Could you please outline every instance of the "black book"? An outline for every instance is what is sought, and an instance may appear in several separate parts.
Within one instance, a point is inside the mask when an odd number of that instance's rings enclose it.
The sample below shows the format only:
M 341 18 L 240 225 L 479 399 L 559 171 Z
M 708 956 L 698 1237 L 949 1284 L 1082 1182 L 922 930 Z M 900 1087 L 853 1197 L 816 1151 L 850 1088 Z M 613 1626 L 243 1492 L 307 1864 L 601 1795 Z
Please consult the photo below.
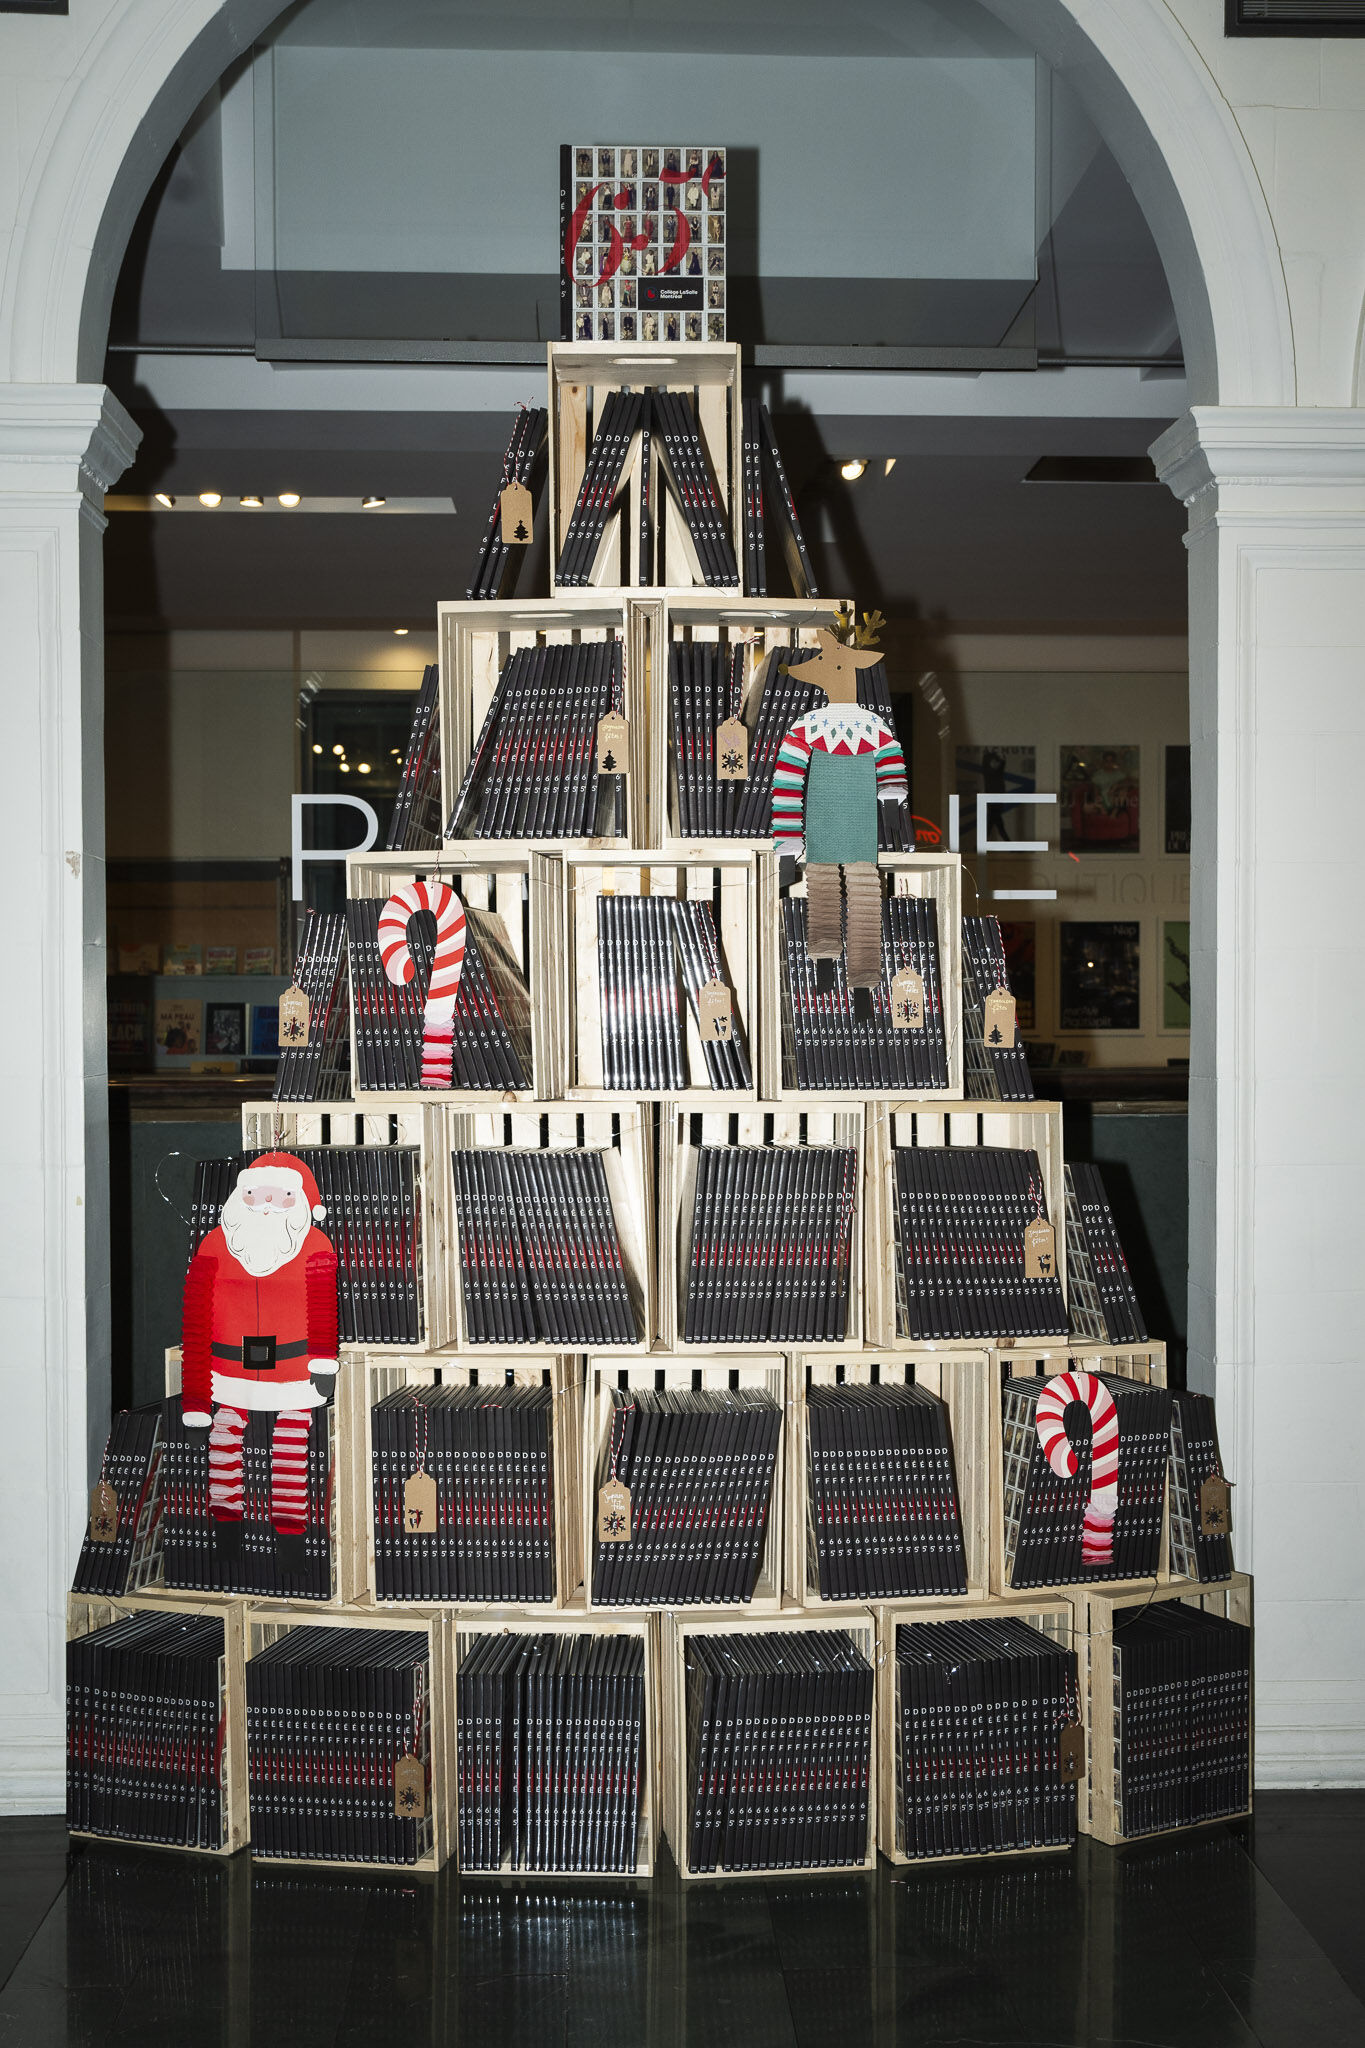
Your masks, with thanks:
M 159 1579 L 161 1558 L 162 1464 L 161 1403 L 121 1412 L 113 1416 L 100 1467 L 99 1479 L 111 1488 L 116 1499 L 110 1526 L 97 1529 L 88 1519 L 72 1584 L 73 1592 L 118 1595 L 134 1592 Z
M 1077 1161 L 1066 1168 L 1068 1260 L 1077 1259 L 1075 1289 L 1080 1317 L 1087 1325 L 1085 1334 L 1101 1338 L 1113 1345 L 1146 1342 L 1147 1334 L 1099 1168 L 1091 1162 Z
M 1231 1536 L 1226 1520 L 1222 1528 L 1204 1531 L 1201 1494 L 1207 1480 L 1225 1477 L 1219 1449 L 1213 1398 L 1189 1389 L 1172 1393 L 1169 1468 L 1170 1534 L 1170 1565 L 1173 1575 L 1211 1583 L 1229 1578 L 1233 1570 Z
M 441 830 L 440 771 L 439 665 L 427 665 L 416 702 L 397 795 L 385 844 L 389 851 L 428 850 L 439 847 Z
M 344 1099 L 350 1092 L 350 1009 L 345 919 L 340 915 L 307 913 L 294 970 L 294 980 L 308 998 L 309 1014 L 307 1041 L 302 1047 L 281 1043 L 272 1096 L 279 1102 L 318 1102 Z
M 966 1076 L 970 1098 L 1025 1102 L 1036 1098 L 1025 1045 L 1018 1035 L 1012 1048 L 985 1043 L 985 1000 L 998 987 L 1008 988 L 1007 962 L 998 920 L 992 917 L 964 917 L 962 921 L 963 967 L 963 1022 Z
M 139 1610 L 67 1643 L 67 1823 L 74 1831 L 191 1848 L 221 1849 L 225 1831 L 220 1732 L 225 1706 L 224 1622 L 216 1617 Z
M 466 595 L 467 599 L 494 600 L 509 595 L 515 587 L 517 570 L 528 549 L 524 544 L 502 541 L 501 500 L 506 483 L 515 482 L 530 488 L 546 444 L 548 414 L 544 408 L 522 408 L 516 416 Z
M 760 403 L 758 407 L 758 423 L 763 462 L 771 485 L 772 501 L 776 506 L 795 595 L 812 599 L 819 595 L 799 518 L 767 407 Z

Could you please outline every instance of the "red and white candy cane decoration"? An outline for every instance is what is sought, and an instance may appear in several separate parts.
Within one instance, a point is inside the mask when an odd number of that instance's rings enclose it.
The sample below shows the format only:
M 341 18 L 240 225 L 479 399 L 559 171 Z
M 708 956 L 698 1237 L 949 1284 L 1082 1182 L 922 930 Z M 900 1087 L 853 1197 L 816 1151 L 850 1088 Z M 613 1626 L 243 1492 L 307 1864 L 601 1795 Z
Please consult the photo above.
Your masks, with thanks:
M 1064 1479 L 1076 1475 L 1079 1461 L 1064 1427 L 1064 1412 L 1072 1402 L 1083 1402 L 1089 1410 L 1092 1422 L 1091 1489 L 1083 1524 L 1082 1563 L 1095 1566 L 1112 1562 L 1118 1490 L 1119 1425 L 1115 1401 L 1101 1380 L 1087 1372 L 1067 1372 L 1050 1379 L 1039 1396 L 1036 1413 L 1038 1438 L 1051 1469 Z
M 397 890 L 387 901 L 379 919 L 378 938 L 385 974 L 393 984 L 411 983 L 416 971 L 406 936 L 411 917 L 427 909 L 436 917 L 437 935 L 430 980 L 424 1004 L 421 1079 L 422 1088 L 449 1088 L 452 1082 L 453 1018 L 465 950 L 465 913 L 460 899 L 446 883 L 419 880 Z

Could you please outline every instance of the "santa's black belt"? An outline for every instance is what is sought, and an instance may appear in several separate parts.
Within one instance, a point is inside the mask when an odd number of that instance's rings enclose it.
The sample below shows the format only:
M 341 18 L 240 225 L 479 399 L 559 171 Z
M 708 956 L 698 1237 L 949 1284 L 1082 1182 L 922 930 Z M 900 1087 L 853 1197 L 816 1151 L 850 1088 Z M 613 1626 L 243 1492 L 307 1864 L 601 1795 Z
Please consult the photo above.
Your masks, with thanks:
M 210 1346 L 213 1357 L 243 1364 L 247 1350 L 243 1345 L 231 1346 L 215 1342 Z M 272 1345 L 274 1360 L 284 1360 L 306 1355 L 309 1348 L 306 1340 L 292 1343 Z

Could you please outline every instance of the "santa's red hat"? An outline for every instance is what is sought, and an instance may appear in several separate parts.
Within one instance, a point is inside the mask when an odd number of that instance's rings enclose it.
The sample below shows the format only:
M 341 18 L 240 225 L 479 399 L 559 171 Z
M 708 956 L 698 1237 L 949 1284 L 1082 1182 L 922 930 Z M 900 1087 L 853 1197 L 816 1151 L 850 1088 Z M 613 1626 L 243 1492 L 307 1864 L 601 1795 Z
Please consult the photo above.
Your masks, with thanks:
M 238 1190 L 261 1186 L 286 1184 L 293 1187 L 304 1197 L 314 1221 L 321 1222 L 326 1214 L 313 1173 L 303 1161 L 287 1152 L 275 1151 L 256 1156 L 238 1175 L 237 1186 Z

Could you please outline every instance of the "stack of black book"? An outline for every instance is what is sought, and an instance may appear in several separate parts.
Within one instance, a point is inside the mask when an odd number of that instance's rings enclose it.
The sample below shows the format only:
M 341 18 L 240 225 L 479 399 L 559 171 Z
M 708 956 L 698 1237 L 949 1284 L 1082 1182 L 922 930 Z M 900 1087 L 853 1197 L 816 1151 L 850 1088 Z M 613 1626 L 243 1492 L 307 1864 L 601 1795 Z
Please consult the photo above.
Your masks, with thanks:
M 142 1408 L 121 1411 L 113 1417 L 100 1468 L 100 1480 L 112 1489 L 115 1500 L 112 1516 L 113 1534 L 88 1522 L 72 1585 L 73 1592 L 115 1594 L 131 1593 L 160 1577 L 162 1529 L 161 1464 L 161 1403 Z
M 456 1681 L 460 1866 L 463 1871 L 496 1871 L 508 1863 L 513 1870 L 631 1872 L 636 1868 L 642 1794 L 646 1767 L 644 1645 L 641 1637 L 572 1631 L 552 1634 L 487 1634 L 468 1639 Z
M 343 1099 L 350 1091 L 348 974 L 345 919 L 339 914 L 309 914 L 306 918 L 294 970 L 294 982 L 308 997 L 309 1017 L 306 1043 L 297 1047 L 281 1041 L 272 1097 L 279 1102 L 310 1103 Z
M 465 949 L 452 1029 L 452 1087 L 471 1090 L 528 1090 L 532 1085 L 530 995 L 501 916 L 465 904 Z M 416 971 L 411 982 L 393 984 L 385 974 L 378 941 L 379 919 L 384 906 L 380 899 L 349 899 L 347 913 L 355 1011 L 355 1061 L 358 1087 L 366 1091 L 419 1090 L 421 1083 L 424 1002 L 435 948 L 435 919 L 430 911 L 417 912 L 408 925 L 408 941 Z
M 1113 1627 L 1117 1815 L 1122 1836 L 1129 1838 L 1241 1813 L 1248 1807 L 1250 1791 L 1251 1630 L 1242 1624 L 1179 1602 L 1163 1602 L 1116 1612 Z
M 730 988 L 711 903 L 700 899 L 602 893 L 597 899 L 598 955 L 600 981 L 603 1085 L 610 1089 L 681 1090 L 692 1084 L 686 1054 L 678 995 L 678 972 L 701 1037 L 709 1086 L 719 1090 L 751 1087 L 752 1073 L 731 989 L 730 1035 L 720 1038 L 700 1014 L 699 1002 L 704 986 L 715 979 Z
M 802 1090 L 892 1088 L 914 1091 L 949 1088 L 949 1074 L 939 962 L 936 903 L 933 898 L 892 894 L 882 901 L 882 981 L 865 1008 L 856 1004 L 847 984 L 843 956 L 832 962 L 832 986 L 822 989 L 806 945 L 806 900 L 788 895 L 781 903 L 786 966 L 783 1015 L 785 1084 Z M 904 967 L 914 968 L 923 985 L 922 1024 L 903 1028 L 893 1024 L 892 981 Z
M 243 1511 L 240 1540 L 225 1551 L 215 1538 L 218 1524 L 210 1512 L 209 1429 L 184 1426 L 180 1396 L 167 1398 L 162 1418 L 163 1575 L 166 1586 L 219 1593 L 274 1594 L 300 1599 L 329 1600 L 334 1589 L 330 1532 L 331 1408 L 314 1411 L 307 1439 L 305 1565 L 300 1573 L 282 1571 L 270 1513 L 272 1473 L 271 1442 L 276 1415 L 265 1410 L 249 1414 L 243 1444 Z
M 999 987 L 1008 988 L 1006 957 L 998 920 L 993 917 L 964 917 L 962 921 L 963 967 L 963 1021 L 965 1045 L 972 1050 L 967 1063 L 971 1094 L 994 1100 L 1032 1101 L 1035 1095 L 1026 1048 L 1017 1033 L 1013 1047 L 988 1043 L 985 1037 L 985 1000 Z
M 967 1575 L 948 1411 L 945 1402 L 915 1384 L 809 1385 L 806 1391 L 807 1458 L 806 1475 L 807 1585 L 825 1600 L 878 1599 L 966 1592 Z
M 683 516 L 706 586 L 737 588 L 740 582 L 729 518 L 690 404 L 677 394 L 658 389 L 653 394 L 652 429 L 656 447 Z M 669 568 L 669 580 L 675 583 L 683 581 Z
M 848 1336 L 852 1213 L 856 1194 L 857 1154 L 851 1147 L 793 1146 L 702 1146 L 697 1154 L 684 1320 L 684 1341 L 690 1344 L 843 1342 Z
M 1181 1390 L 1171 1395 L 1171 1422 L 1169 1480 L 1170 1517 L 1170 1564 L 1173 1575 L 1208 1582 L 1228 1579 L 1234 1571 L 1229 1527 L 1226 1517 L 1221 1528 L 1206 1532 L 1202 1525 L 1201 1490 L 1208 1479 L 1224 1477 L 1217 1436 L 1213 1398 L 1190 1390 Z
M 138 1611 L 67 1643 L 67 1826 L 75 1832 L 194 1848 L 219 1849 L 226 1835 L 221 1758 L 224 1707 L 224 1624 L 221 1618 Z
M 441 845 L 439 665 L 427 665 L 415 708 L 398 791 L 385 844 L 388 851 L 431 850 Z
M 868 1832 L 874 1672 L 852 1635 L 841 1630 L 810 1630 L 749 1635 L 692 1635 L 685 1638 L 687 1866 L 693 1872 L 861 1866 L 869 1860 Z
M 755 397 L 743 399 L 742 440 L 742 476 L 744 511 L 745 586 L 750 597 L 767 595 L 765 496 L 765 473 L 778 514 L 779 528 L 795 594 L 813 599 L 818 593 L 805 541 L 767 407 Z
M 760 1571 L 781 1423 L 781 1407 L 764 1391 L 612 1389 L 613 1413 L 598 1479 L 599 1487 L 613 1476 L 630 1490 L 630 1532 L 627 1541 L 597 1541 L 592 1596 L 596 1604 L 637 1606 L 746 1602 L 752 1599 Z
M 1077 1829 L 1077 1784 L 1062 1775 L 1062 1730 L 1080 1726 L 1077 1656 L 1018 1617 L 986 1617 L 971 1620 L 902 1624 L 896 1628 L 896 1794 L 903 1854 L 912 1859 L 975 1854 L 1070 1844 Z
M 800 716 L 826 703 L 824 691 L 788 671 L 788 664 L 811 658 L 813 651 L 792 644 L 770 649 L 756 705 L 746 703 L 743 713 L 749 738 L 746 781 L 722 781 L 717 774 L 716 742 L 719 726 L 737 712 L 741 696 L 743 648 L 722 648 L 717 643 L 675 641 L 669 648 L 670 719 L 678 837 L 688 839 L 723 837 L 770 840 L 772 833 L 772 789 L 779 752 L 790 727 Z M 916 843 L 913 822 L 906 805 L 878 805 L 880 851 L 913 851 Z M 881 662 L 857 672 L 858 704 L 881 715 L 894 728 L 895 722 L 885 664 Z
M 615 389 L 607 394 L 589 447 L 583 479 L 564 536 L 555 577 L 558 586 L 581 587 L 592 583 L 607 524 L 617 499 L 636 433 L 649 432 L 652 411 L 656 424 L 659 408 L 667 402 L 664 393 L 644 394 Z M 615 585 L 625 579 L 616 574 L 605 579 Z M 643 468 L 648 469 L 648 449 Z
M 566 839 L 625 836 L 627 763 L 599 773 L 597 727 L 606 713 L 623 709 L 623 648 L 619 639 L 537 647 L 516 650 L 505 664 L 469 761 L 446 830 L 448 839 Z
M 509 482 L 529 487 L 545 443 L 548 415 L 544 408 L 523 408 L 518 412 L 478 554 L 473 576 L 465 595 L 472 600 L 495 600 L 515 590 L 518 569 L 528 549 L 524 543 L 507 543 L 502 538 L 502 491 Z
M 431 1678 L 426 1633 L 307 1627 L 291 1629 L 250 1659 L 246 1667 L 248 1772 L 252 1847 L 258 1857 L 411 1865 L 433 1849 L 430 1770 Z M 407 1758 L 420 1766 L 421 1786 L 411 1790 L 400 1767 Z
M 385 1601 L 481 1601 L 520 1604 L 551 1601 L 555 1595 L 553 1451 L 553 1399 L 551 1387 L 493 1383 L 449 1384 L 399 1389 L 371 1407 L 371 1449 L 376 1597 Z M 435 1521 L 413 1528 L 404 1489 L 419 1470 L 429 1474 L 436 1487 Z
M 1048 1462 L 1037 1432 L 1037 1401 L 1048 1381 L 1039 1376 L 1008 1379 L 1003 1390 L 1004 1565 L 1007 1583 L 1014 1588 L 1155 1576 L 1159 1569 L 1171 1422 L 1171 1395 L 1163 1388 L 1107 1375 L 1094 1375 L 1114 1399 L 1118 1421 L 1118 1487 L 1111 1561 L 1086 1564 L 1082 1554 L 1083 1524 L 1091 1493 L 1090 1423 L 1082 1402 L 1073 1404 L 1075 1428 L 1067 1431 L 1078 1467 L 1071 1477 L 1060 1476 Z
M 1098 1166 L 1079 1160 L 1066 1167 L 1068 1272 L 1073 1334 L 1100 1339 L 1112 1345 L 1146 1342 L 1147 1333 Z
M 627 1283 L 603 1157 L 596 1151 L 498 1149 L 455 1151 L 452 1156 L 460 1241 L 460 1272 L 467 1342 L 510 1345 L 536 1343 L 573 1347 L 637 1342 L 640 1334 Z
M 1062 1291 L 1055 1269 L 1042 1277 L 1025 1277 L 1025 1231 L 1040 1213 L 1042 1179 L 1036 1152 L 986 1146 L 949 1148 L 901 1146 L 894 1149 L 900 1289 L 899 1334 L 915 1340 L 1066 1335 L 1068 1326 Z

